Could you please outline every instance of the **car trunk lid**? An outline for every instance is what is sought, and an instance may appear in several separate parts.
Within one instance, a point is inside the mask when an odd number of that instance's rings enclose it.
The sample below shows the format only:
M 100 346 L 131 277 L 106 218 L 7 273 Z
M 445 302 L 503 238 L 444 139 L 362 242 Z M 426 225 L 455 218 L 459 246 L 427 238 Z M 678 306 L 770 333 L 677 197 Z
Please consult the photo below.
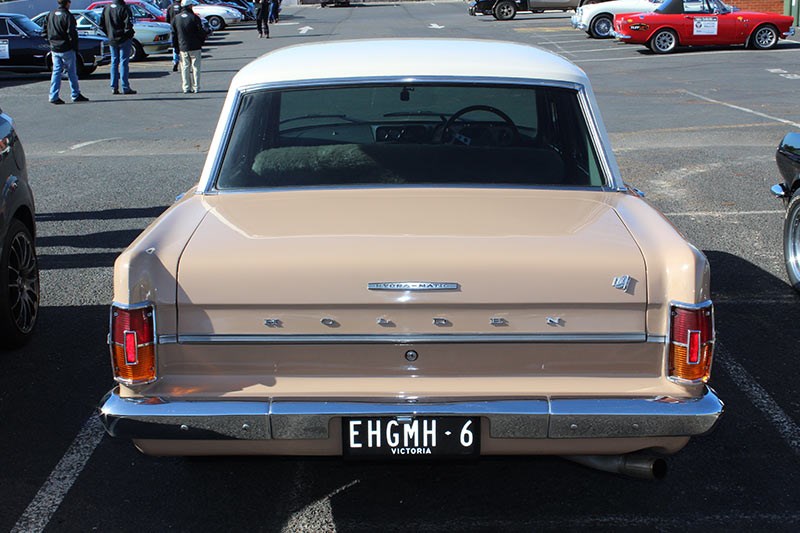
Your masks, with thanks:
M 637 335 L 645 339 L 646 269 L 640 250 L 610 204 L 611 192 L 520 189 L 410 189 L 386 188 L 229 193 L 206 197 L 211 210 L 194 234 L 181 257 L 177 282 L 179 336 L 316 336 L 357 336 L 520 335 Z

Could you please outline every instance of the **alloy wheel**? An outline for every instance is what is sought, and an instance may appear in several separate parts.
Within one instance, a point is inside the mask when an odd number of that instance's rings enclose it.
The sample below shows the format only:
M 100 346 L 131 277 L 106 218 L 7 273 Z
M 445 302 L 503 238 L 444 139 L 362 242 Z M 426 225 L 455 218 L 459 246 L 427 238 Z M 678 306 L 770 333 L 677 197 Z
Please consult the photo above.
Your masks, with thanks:
M 25 233 L 19 232 L 14 236 L 9 249 L 8 271 L 9 308 L 11 317 L 19 331 L 24 334 L 29 333 L 34 327 L 38 313 L 39 299 L 39 284 L 37 263 L 33 245 L 29 237 Z

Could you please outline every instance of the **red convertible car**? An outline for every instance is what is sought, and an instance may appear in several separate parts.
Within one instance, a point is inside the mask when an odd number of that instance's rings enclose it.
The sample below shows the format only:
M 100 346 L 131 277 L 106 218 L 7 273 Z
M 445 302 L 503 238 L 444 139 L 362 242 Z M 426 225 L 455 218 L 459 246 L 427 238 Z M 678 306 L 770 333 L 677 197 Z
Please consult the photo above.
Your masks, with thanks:
M 718 0 L 667 0 L 652 13 L 634 13 L 620 14 L 615 17 L 613 36 L 624 43 L 646 45 L 655 53 L 662 54 L 672 52 L 679 46 L 743 44 L 757 49 L 769 49 L 774 47 L 779 39 L 794 35 L 793 17 L 774 13 L 764 13 L 736 10 Z

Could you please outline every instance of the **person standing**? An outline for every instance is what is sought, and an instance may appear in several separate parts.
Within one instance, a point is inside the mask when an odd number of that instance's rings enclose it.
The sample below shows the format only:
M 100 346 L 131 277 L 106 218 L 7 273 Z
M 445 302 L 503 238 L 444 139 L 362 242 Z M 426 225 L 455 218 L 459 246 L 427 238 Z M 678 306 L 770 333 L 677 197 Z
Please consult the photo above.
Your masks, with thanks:
M 49 102 L 56 105 L 65 104 L 59 96 L 63 72 L 67 73 L 70 85 L 72 102 L 85 102 L 90 100 L 80 93 L 77 75 L 77 65 L 79 44 L 76 21 L 69 10 L 70 0 L 58 0 L 59 7 L 48 14 L 44 25 L 46 36 L 50 44 L 52 61 L 52 72 L 49 95 Z
M 133 44 L 132 40 L 134 35 L 133 16 L 130 7 L 122 0 L 112 0 L 112 2 L 104 7 L 100 21 L 100 26 L 107 35 L 111 52 L 110 85 L 114 95 L 119 94 L 119 86 L 121 82 L 122 93 L 128 95 L 137 93 L 130 87 L 129 78 L 129 62 Z
M 255 15 L 258 33 L 260 38 L 269 38 L 268 12 L 270 12 L 271 0 L 255 0 Z
M 172 41 L 172 71 L 177 73 L 180 60 L 179 47 L 177 35 L 173 29 L 171 37 Z M 181 0 L 173 0 L 173 1 L 166 10 L 166 21 L 171 25 L 173 19 L 180 13 L 181 7 Z
M 177 35 L 181 59 L 181 73 L 183 93 L 198 93 L 200 80 L 202 47 L 206 36 L 199 17 L 193 11 L 192 5 L 194 0 L 181 0 L 181 12 L 172 21 L 173 32 Z
M 269 5 L 269 23 L 277 23 L 279 20 L 279 16 L 281 0 L 266 0 Z

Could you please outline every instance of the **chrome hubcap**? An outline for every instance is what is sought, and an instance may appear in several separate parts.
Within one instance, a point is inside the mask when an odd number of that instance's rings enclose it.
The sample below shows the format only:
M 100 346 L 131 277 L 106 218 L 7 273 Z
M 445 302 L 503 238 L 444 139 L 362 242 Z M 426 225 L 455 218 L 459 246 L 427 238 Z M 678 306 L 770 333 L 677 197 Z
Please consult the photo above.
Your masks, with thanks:
M 663 51 L 667 51 L 671 49 L 674 45 L 674 38 L 672 34 L 666 32 L 659 34 L 656 38 L 656 45 L 659 50 Z
M 14 238 L 9 249 L 8 274 L 8 286 L 11 317 L 19 331 L 23 333 L 29 333 L 33 328 L 38 313 L 39 297 L 39 287 L 38 272 L 33 245 L 26 235 L 19 233 Z
M 774 32 L 769 29 L 765 28 L 758 31 L 755 37 L 756 41 L 759 46 L 763 48 L 767 48 L 773 45 L 776 38 Z

